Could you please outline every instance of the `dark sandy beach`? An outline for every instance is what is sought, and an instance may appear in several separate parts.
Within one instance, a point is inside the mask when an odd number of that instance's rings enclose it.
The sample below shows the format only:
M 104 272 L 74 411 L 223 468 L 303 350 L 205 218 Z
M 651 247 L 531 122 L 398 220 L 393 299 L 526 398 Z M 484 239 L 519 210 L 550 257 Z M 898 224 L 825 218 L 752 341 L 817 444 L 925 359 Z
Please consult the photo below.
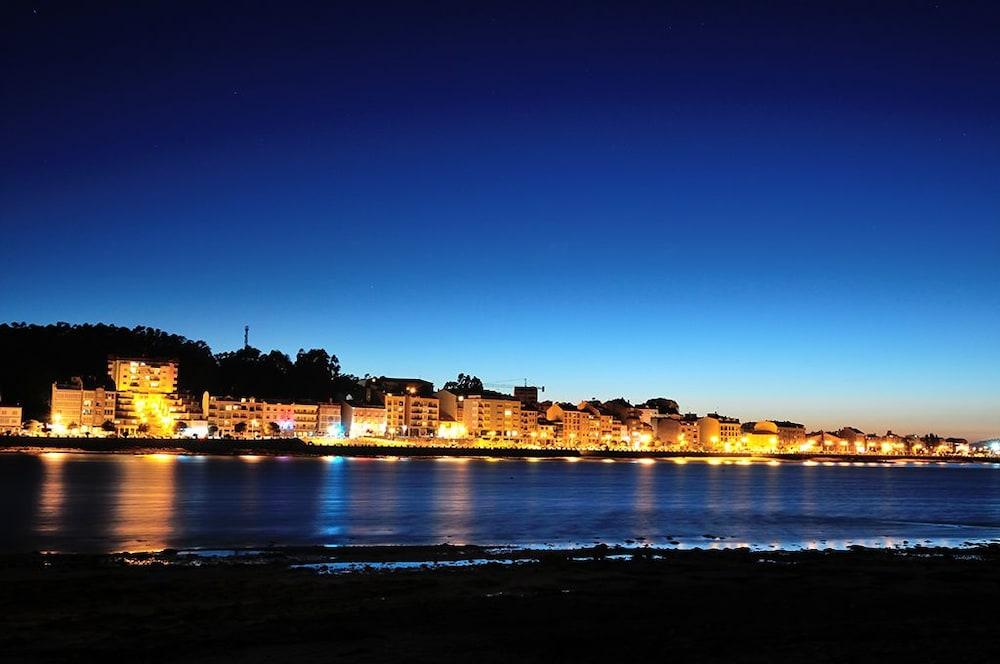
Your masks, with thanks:
M 836 661 L 991 662 L 1000 657 L 996 631 L 1000 617 L 1000 546 L 960 549 L 930 549 L 785 552 L 640 550 L 628 552 L 612 549 L 512 553 L 472 547 L 395 547 L 336 549 L 282 549 L 223 558 L 172 553 L 104 556 L 32 555 L 0 557 L 0 660 L 8 662 L 64 661 L 305 662 L 332 661 L 387 662 L 592 662 L 603 661 L 832 662 Z M 502 558 L 537 559 L 519 564 L 328 573 L 294 565 L 322 562 Z

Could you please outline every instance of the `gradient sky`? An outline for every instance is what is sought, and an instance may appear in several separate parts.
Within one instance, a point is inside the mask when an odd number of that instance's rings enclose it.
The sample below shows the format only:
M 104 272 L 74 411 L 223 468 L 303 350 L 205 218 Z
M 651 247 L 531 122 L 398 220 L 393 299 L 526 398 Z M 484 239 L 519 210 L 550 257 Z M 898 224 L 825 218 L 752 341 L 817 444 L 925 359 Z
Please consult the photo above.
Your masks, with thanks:
M 1000 7 L 994 2 L 592 3 L 345 3 L 320 9 L 294 3 L 247 4 L 238 11 L 205 3 L 61 3 L 12 1 L 0 7 L 0 219 L 5 247 L 0 279 L 0 320 L 141 323 L 206 340 L 217 351 L 239 347 L 246 322 L 254 345 L 265 348 L 327 347 L 350 372 L 423 376 L 439 383 L 464 370 L 496 383 L 528 378 L 556 399 L 670 396 L 691 412 L 718 411 L 746 419 L 785 418 L 824 428 L 937 432 L 979 438 L 1000 434 Z

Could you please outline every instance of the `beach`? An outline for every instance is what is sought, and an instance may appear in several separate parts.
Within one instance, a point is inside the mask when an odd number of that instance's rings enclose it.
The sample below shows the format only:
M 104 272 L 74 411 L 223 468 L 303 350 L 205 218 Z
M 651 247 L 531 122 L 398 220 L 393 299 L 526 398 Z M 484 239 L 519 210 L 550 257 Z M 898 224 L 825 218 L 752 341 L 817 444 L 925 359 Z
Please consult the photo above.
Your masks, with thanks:
M 1000 608 L 1000 546 L 959 549 L 933 549 L 772 552 L 593 548 L 561 551 L 504 551 L 475 547 L 388 547 L 331 549 L 277 549 L 224 556 L 175 553 L 85 556 L 35 554 L 0 557 L 0 659 L 9 662 L 66 661 L 259 662 L 278 661 L 436 662 L 578 662 L 655 660 L 725 662 L 941 661 L 990 662 L 1000 656 L 996 633 Z M 316 562 L 430 561 L 514 556 L 532 562 L 484 564 L 467 567 L 426 567 L 327 573 Z

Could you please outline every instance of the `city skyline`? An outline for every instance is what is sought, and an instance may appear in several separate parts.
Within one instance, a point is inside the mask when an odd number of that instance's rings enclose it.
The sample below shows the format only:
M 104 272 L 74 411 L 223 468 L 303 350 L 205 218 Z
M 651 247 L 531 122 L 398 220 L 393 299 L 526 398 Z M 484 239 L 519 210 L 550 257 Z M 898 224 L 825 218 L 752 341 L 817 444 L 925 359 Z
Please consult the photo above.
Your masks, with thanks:
M 92 8 L 15 2 L 3 7 L 3 91 L 11 99 L 1 124 L 0 185 L 8 267 L 0 278 L 5 321 L 94 322 L 153 326 L 207 341 L 216 352 L 240 347 L 244 323 L 251 326 L 251 345 L 264 349 L 328 348 L 350 373 L 423 376 L 439 384 L 464 371 L 496 383 L 527 378 L 556 399 L 671 397 L 685 410 L 807 422 L 811 427 L 946 433 L 977 440 L 1000 434 L 1000 290 L 995 269 L 1000 251 L 1000 205 L 995 190 L 1000 164 L 1000 68 L 995 57 L 996 12 L 987 4 L 846 3 L 833 8 L 781 2 L 770 6 L 596 5 L 529 9 L 505 5 L 357 8 L 332 5 L 300 12 L 251 4 L 241 12 L 171 3 Z

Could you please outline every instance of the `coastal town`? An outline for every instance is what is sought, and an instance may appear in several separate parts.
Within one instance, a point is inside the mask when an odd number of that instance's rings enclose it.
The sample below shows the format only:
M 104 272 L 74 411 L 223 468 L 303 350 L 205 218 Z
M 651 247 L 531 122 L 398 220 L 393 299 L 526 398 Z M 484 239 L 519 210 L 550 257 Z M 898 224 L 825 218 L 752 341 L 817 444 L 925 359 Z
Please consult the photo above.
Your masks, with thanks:
M 995 441 L 977 445 L 960 438 L 926 435 L 865 432 L 847 425 L 835 431 L 809 430 L 804 424 L 776 419 L 746 421 L 716 413 L 682 413 L 677 401 L 656 397 L 635 405 L 621 398 L 572 402 L 544 400 L 544 386 L 514 385 L 510 394 L 484 388 L 478 378 L 463 374 L 440 389 L 420 378 L 367 377 L 359 380 L 359 397 L 317 402 L 265 399 L 249 395 L 188 394 L 178 388 L 180 364 L 174 359 L 112 356 L 107 359 L 107 377 L 99 382 L 76 377 L 52 384 L 49 420 L 23 422 L 19 406 L 0 406 L 0 434 L 59 437 L 182 438 L 245 440 L 296 438 L 317 446 L 338 444 L 472 446 L 499 448 L 694 452 L 734 454 L 957 455 L 996 453 Z

